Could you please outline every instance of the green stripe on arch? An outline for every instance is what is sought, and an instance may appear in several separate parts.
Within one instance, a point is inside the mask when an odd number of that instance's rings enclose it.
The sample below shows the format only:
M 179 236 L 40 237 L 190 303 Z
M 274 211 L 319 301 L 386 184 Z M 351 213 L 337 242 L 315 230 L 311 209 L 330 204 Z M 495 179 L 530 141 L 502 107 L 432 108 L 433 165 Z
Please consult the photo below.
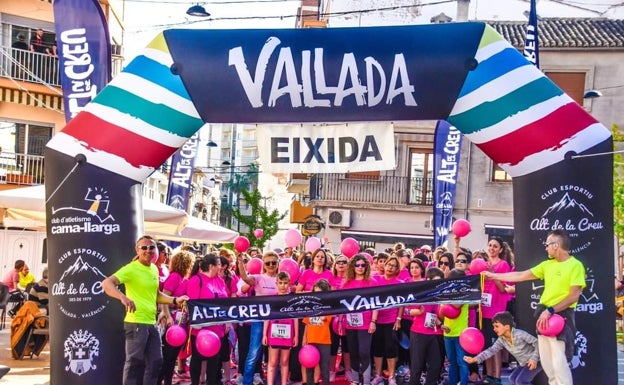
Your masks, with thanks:
M 189 138 L 203 125 L 203 121 L 179 112 L 173 108 L 163 104 L 155 104 L 136 95 L 110 84 L 97 95 L 96 100 L 98 103 L 115 109 L 163 130 L 180 136 Z
M 463 134 L 470 134 L 491 126 L 505 119 L 548 99 L 563 94 L 563 91 L 556 86 L 551 80 L 546 77 L 541 77 L 493 101 L 483 103 L 465 112 L 452 116 L 447 119 L 450 123 L 457 127 L 462 127 Z

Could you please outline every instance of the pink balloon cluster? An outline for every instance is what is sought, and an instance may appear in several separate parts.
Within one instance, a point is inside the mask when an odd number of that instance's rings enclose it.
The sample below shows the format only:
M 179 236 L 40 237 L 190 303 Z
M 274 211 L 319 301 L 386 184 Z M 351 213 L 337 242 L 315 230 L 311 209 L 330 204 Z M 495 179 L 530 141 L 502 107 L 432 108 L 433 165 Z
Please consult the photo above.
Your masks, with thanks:
M 250 259 L 246 266 L 247 272 L 250 274 L 259 274 L 262 272 L 262 268 L 263 262 L 260 258 L 255 258 L 255 257 Z
M 313 252 L 321 247 L 322 244 L 320 239 L 316 237 L 310 237 L 306 240 L 305 245 L 305 251 L 308 252 Z
M 237 252 L 241 253 L 246 251 L 250 246 L 250 242 L 247 237 L 242 236 L 238 236 L 234 241 L 234 247 Z
M 290 284 L 293 285 L 297 282 L 300 274 L 300 270 L 298 264 L 293 259 L 287 258 L 281 260 L 279 264 L 279 271 L 282 272 L 282 271 L 287 272 L 290 276 Z

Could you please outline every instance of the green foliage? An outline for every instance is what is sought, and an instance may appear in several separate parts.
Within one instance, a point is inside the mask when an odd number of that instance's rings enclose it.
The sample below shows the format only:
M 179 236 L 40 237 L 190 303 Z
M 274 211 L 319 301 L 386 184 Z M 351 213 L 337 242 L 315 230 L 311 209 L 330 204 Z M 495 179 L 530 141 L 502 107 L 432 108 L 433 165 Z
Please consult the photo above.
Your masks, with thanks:
M 614 164 L 613 165 L 613 194 L 614 216 L 614 233 L 618 240 L 620 246 L 624 245 L 624 157 L 621 153 L 617 153 L 618 150 L 622 150 L 624 147 L 624 133 L 620 132 L 619 127 L 613 123 L 612 130 L 615 153 L 613 159 Z
M 256 247 L 260 249 L 264 249 L 264 244 L 277 233 L 279 229 L 278 224 L 288 213 L 281 213 L 275 209 L 269 212 L 263 203 L 265 199 L 258 190 L 249 191 L 243 188 L 240 192 L 245 202 L 251 209 L 251 215 L 243 215 L 238 207 L 232 207 L 231 211 L 233 217 L 246 226 L 249 232 L 239 234 L 248 238 L 250 242 L 250 247 Z M 255 229 L 262 229 L 264 233 L 260 239 L 255 238 L 253 233 Z

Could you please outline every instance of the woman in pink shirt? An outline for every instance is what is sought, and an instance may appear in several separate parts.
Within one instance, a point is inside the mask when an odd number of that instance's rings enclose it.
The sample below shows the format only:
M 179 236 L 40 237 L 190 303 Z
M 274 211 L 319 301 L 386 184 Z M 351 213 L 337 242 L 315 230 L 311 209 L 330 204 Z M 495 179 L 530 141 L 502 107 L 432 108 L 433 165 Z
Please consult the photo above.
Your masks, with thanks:
M 228 298 L 228 292 L 224 280 L 218 275 L 221 265 L 218 255 L 214 254 L 208 254 L 195 263 L 187 287 L 187 296 L 192 299 Z M 200 378 L 202 367 L 202 362 L 206 360 L 206 385 L 220 385 L 218 374 L 220 370 L 220 356 L 221 352 L 211 357 L 205 357 L 198 352 L 196 346 L 196 337 L 200 329 L 191 328 L 191 338 L 192 352 L 190 364 L 191 385 L 199 385 Z M 202 329 L 206 329 L 214 331 L 221 340 L 229 332 L 230 324 L 220 324 L 203 327 Z M 227 345 L 222 344 L 221 349 L 228 349 Z
M 375 332 L 378 313 L 378 310 L 373 310 L 346 314 L 346 320 L 347 338 L 351 360 L 351 385 L 370 385 L 371 381 L 371 361 L 370 354 L 371 350 L 372 334 Z M 348 266 L 346 283 L 343 285 L 343 289 L 355 289 L 372 286 L 376 286 L 376 282 L 370 278 L 371 266 L 367 258 L 360 254 L 356 254 L 350 261 Z
M 331 339 L 330 358 L 330 381 L 334 380 L 336 375 L 335 370 L 338 350 L 340 347 L 342 354 L 342 360 L 345 370 L 345 376 L 347 380 L 350 380 L 351 370 L 350 357 L 345 330 L 345 315 L 335 315 L 333 321 L 338 324 L 339 331 L 342 335 L 337 334 L 333 327 L 330 330 Z M 330 282 L 332 290 L 341 290 L 346 279 L 348 259 L 345 255 L 336 255 L 332 270 L 333 276 Z
M 485 337 L 485 349 L 489 348 L 498 337 L 494 332 L 492 324 L 492 318 L 496 313 L 507 310 L 506 309 L 509 296 L 505 289 L 505 283 L 498 280 L 486 279 L 482 294 L 481 308 L 483 323 L 482 331 Z M 491 237 L 488 243 L 487 251 L 488 257 L 488 270 L 497 273 L 505 273 L 512 270 L 508 262 L 502 258 L 504 250 L 504 241 L 498 237 Z M 485 361 L 485 365 L 488 376 L 492 378 L 495 382 L 501 378 L 502 360 L 501 352 L 499 352 Z
M 372 338 L 373 356 L 375 371 L 375 376 L 371 383 L 373 385 L 379 385 L 384 383 L 384 379 L 382 375 L 383 359 L 386 359 L 388 371 L 388 385 L 396 385 L 395 372 L 398 353 L 398 344 L 396 339 L 395 332 L 400 329 L 402 317 L 402 307 L 398 308 L 394 308 L 379 310 L 376 325 L 376 330 Z M 401 267 L 401 263 L 396 255 L 392 255 L 386 259 L 384 266 L 384 274 L 376 277 L 377 285 L 395 285 L 405 282 L 398 278 Z
M 331 281 L 333 277 L 332 273 L 330 269 L 333 263 L 332 257 L 323 249 L 317 249 L 312 253 L 311 260 L 311 268 L 303 272 L 299 278 L 296 290 L 297 293 L 304 292 L 310 292 L 315 283 L 322 279 L 326 279 L 327 281 Z

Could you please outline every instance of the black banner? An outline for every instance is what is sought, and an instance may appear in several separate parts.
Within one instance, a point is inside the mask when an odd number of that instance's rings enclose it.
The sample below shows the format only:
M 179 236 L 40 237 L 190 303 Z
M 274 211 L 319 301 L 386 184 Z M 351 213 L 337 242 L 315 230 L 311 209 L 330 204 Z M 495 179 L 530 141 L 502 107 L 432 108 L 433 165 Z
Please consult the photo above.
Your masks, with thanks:
M 545 260 L 547 256 L 543 243 L 551 230 L 565 229 L 571 238 L 571 254 L 584 264 L 586 271 L 586 286 L 582 292 L 576 308 L 576 352 L 570 364 L 575 383 L 584 384 L 617 384 L 617 360 L 609 358 L 616 352 L 616 340 L 613 325 L 615 314 L 613 278 L 614 273 L 613 256 L 613 226 L 612 183 L 613 179 L 612 154 L 586 157 L 569 157 L 564 161 L 531 174 L 513 179 L 516 270 L 526 270 Z M 534 313 L 543 291 L 543 280 L 517 284 L 517 322 L 520 328 L 534 332 L 536 320 Z M 607 153 L 612 150 L 612 141 L 608 140 L 580 155 Z
M 241 322 L 329 315 L 376 310 L 413 304 L 452 303 L 472 304 L 480 302 L 481 292 L 478 275 L 463 278 L 415 282 L 388 286 L 382 286 L 325 292 L 302 293 L 287 295 L 263 296 L 198 300 L 188 301 L 191 326 L 198 326 L 228 322 Z

